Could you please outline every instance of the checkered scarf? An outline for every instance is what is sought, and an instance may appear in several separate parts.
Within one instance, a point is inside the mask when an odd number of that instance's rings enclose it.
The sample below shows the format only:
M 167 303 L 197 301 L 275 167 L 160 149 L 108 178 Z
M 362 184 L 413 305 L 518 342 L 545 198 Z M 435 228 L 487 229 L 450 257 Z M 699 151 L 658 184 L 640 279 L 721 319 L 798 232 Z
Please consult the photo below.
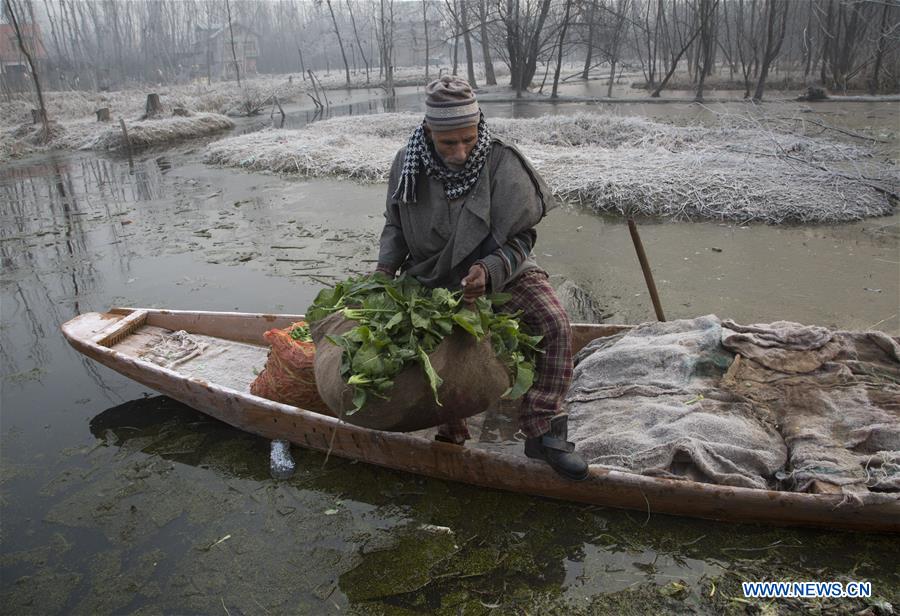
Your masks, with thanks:
M 416 181 L 421 165 L 426 175 L 434 177 L 442 182 L 447 198 L 451 200 L 465 195 L 475 184 L 490 153 L 492 137 L 482 114 L 477 127 L 478 135 L 476 143 L 463 168 L 458 171 L 451 170 L 435 155 L 426 139 L 423 123 L 415 129 L 409 139 L 398 188 L 392 196 L 405 203 L 416 203 Z

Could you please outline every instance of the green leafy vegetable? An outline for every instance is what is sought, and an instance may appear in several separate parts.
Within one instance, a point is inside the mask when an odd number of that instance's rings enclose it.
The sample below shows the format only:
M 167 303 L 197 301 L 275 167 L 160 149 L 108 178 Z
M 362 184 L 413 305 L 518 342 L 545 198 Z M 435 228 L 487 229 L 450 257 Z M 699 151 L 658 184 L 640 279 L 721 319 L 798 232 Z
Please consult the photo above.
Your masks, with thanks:
M 312 342 L 312 339 L 309 326 L 305 324 L 296 324 L 291 330 L 289 334 L 292 339 L 303 342 Z
M 342 349 L 341 374 L 354 389 L 352 413 L 360 409 L 372 396 L 385 399 L 393 384 L 393 378 L 412 362 L 421 365 L 438 404 L 438 389 L 443 382 L 429 361 L 429 355 L 456 326 L 479 340 L 489 335 L 493 350 L 511 375 L 512 386 L 504 393 L 505 398 L 518 398 L 530 388 L 535 378 L 534 358 L 541 338 L 521 332 L 517 314 L 494 312 L 493 307 L 509 300 L 510 296 L 505 294 L 478 298 L 472 306 L 463 305 L 460 293 L 441 288 L 428 289 L 409 276 L 392 279 L 377 274 L 373 276 L 349 279 L 319 293 L 306 315 L 308 323 L 314 323 L 336 312 L 342 312 L 345 317 L 359 324 L 342 335 L 328 335 L 327 339 Z

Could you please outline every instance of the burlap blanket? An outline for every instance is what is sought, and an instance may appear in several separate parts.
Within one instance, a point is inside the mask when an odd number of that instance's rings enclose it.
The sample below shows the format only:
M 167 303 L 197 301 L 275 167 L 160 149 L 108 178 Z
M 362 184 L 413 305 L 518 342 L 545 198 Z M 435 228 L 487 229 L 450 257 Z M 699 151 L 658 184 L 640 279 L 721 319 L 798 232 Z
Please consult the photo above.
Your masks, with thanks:
M 900 343 L 881 332 L 843 332 L 785 322 L 745 326 L 708 316 L 695 319 L 640 325 L 625 334 L 592 342 L 577 355 L 574 381 L 567 397 L 571 437 L 578 451 L 592 463 L 630 472 L 746 487 L 806 491 L 838 491 L 851 499 L 868 501 L 899 497 L 900 489 Z

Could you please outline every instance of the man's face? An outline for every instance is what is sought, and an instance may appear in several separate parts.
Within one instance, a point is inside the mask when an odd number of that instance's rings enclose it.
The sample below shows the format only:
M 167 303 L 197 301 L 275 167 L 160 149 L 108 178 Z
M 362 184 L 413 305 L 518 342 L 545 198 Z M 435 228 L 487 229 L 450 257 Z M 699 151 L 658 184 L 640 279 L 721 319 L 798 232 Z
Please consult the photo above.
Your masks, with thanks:
M 434 131 L 426 126 L 426 131 L 431 138 L 437 153 L 447 167 L 453 170 L 458 170 L 462 168 L 476 144 L 478 135 L 477 126 L 470 126 L 446 131 Z

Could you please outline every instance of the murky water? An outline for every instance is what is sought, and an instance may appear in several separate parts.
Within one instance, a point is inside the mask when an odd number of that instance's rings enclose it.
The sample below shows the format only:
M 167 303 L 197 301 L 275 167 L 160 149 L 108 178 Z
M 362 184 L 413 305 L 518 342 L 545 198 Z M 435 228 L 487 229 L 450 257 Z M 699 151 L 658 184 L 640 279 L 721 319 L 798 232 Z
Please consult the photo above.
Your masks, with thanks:
M 0 173 L 2 421 L 0 428 L 1 605 L 4 613 L 418 613 L 522 613 L 554 608 L 566 613 L 727 612 L 744 612 L 739 581 L 761 579 L 869 579 L 878 597 L 900 603 L 896 538 L 722 524 L 573 505 L 430 480 L 294 449 L 299 473 L 286 483 L 268 479 L 267 442 L 218 423 L 87 360 L 66 345 L 57 327 L 78 313 L 120 305 L 222 310 L 302 312 L 323 284 L 373 268 L 385 187 L 281 178 L 203 166 L 196 142 L 128 163 L 91 154 L 56 154 L 7 165 Z M 641 230 L 669 318 L 713 312 L 745 322 L 781 319 L 898 333 L 898 220 L 897 216 L 836 227 L 772 227 L 642 222 Z M 555 211 L 539 228 L 538 259 L 554 276 L 572 278 L 593 291 L 612 320 L 638 322 L 653 315 L 626 228 L 620 221 L 571 209 Z M 497 103 L 491 113 L 536 114 L 546 106 Z M 804 606 L 780 602 L 784 613 Z

